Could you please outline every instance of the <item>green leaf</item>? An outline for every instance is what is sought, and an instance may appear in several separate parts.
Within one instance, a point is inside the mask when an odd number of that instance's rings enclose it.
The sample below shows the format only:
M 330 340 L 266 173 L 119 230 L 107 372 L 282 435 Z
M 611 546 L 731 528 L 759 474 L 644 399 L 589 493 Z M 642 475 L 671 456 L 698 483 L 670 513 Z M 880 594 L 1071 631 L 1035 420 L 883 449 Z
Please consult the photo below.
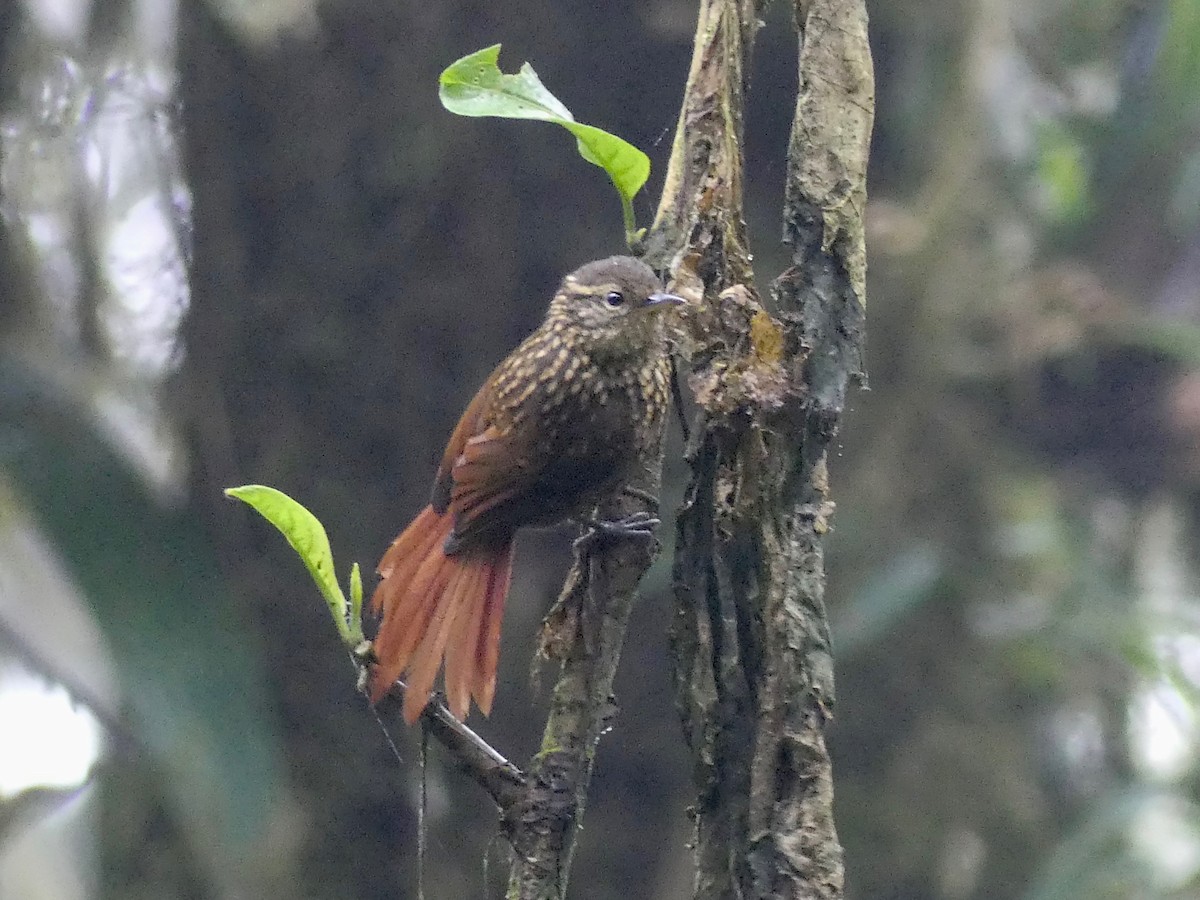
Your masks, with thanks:
M 1063 127 L 1045 127 L 1038 135 L 1037 174 L 1047 213 L 1056 222 L 1079 222 L 1089 213 L 1090 172 L 1084 146 L 1077 136 Z
M 636 231 L 631 200 L 646 182 L 650 171 L 649 158 L 642 151 L 618 137 L 593 126 L 577 123 L 570 111 L 546 89 L 531 66 L 525 62 L 516 74 L 504 74 L 497 65 L 501 45 L 497 44 L 463 57 L 445 69 L 439 79 L 439 97 L 445 109 L 462 116 L 539 120 L 560 125 L 576 136 L 578 150 L 582 158 L 606 171 L 621 198 L 627 236 L 630 241 Z
M 352 623 L 360 623 L 362 606 L 363 590 L 362 580 L 360 568 L 357 562 L 352 564 L 350 576 L 351 610 L 350 613 Z
M 270 487 L 259 485 L 247 485 L 224 490 L 226 495 L 241 500 L 251 506 L 280 531 L 301 558 L 326 601 L 341 638 L 348 647 L 355 647 L 362 641 L 361 620 L 357 615 L 350 619 L 347 601 L 336 579 L 331 550 L 326 531 L 317 518 L 303 506 L 282 492 Z M 358 593 L 361 598 L 361 582 Z

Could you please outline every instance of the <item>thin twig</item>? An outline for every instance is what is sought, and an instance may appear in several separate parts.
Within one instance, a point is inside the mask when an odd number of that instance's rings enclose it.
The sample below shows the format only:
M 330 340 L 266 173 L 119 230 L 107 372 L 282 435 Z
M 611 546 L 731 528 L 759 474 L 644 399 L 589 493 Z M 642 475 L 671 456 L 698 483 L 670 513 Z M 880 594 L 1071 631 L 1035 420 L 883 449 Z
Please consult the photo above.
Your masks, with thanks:
M 419 764 L 420 772 L 420 793 L 418 813 L 418 900 L 425 900 L 425 869 L 427 849 L 427 820 L 428 752 L 429 730 L 426 724 L 422 721 Z
M 440 698 L 433 697 L 421 714 L 422 727 L 444 748 L 456 765 L 485 790 L 502 811 L 510 810 L 523 795 L 527 785 L 526 775 L 470 728 L 453 716 Z M 375 714 L 390 739 L 393 728 L 403 729 L 402 704 L 406 687 L 402 681 L 397 681 L 387 695 L 375 705 Z

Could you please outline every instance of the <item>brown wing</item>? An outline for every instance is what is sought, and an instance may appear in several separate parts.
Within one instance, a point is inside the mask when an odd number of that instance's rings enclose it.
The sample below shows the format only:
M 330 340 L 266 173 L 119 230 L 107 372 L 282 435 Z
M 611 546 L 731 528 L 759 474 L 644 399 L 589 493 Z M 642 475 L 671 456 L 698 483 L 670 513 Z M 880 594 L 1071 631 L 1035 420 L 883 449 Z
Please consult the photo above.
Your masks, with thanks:
M 465 410 L 450 437 L 435 477 L 431 500 L 431 504 L 438 515 L 445 514 L 449 506 L 454 483 L 453 468 L 466 447 L 469 440 L 486 429 L 484 414 L 491 401 L 491 378 L 478 391 Z
M 503 511 L 530 489 L 534 480 L 525 449 L 512 439 L 512 431 L 504 432 L 489 420 L 490 379 L 471 401 L 451 436 L 435 479 L 431 505 L 440 514 L 451 513 L 454 518 L 454 540 L 467 540 L 485 533 L 498 532 L 497 536 L 508 538 L 520 523 L 509 520 Z

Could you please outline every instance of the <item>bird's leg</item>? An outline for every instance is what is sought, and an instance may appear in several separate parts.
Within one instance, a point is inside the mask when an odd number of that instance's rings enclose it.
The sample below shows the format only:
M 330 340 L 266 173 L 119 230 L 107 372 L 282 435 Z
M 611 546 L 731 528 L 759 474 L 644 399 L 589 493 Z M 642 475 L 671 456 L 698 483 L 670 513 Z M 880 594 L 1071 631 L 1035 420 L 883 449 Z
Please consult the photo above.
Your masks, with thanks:
M 592 552 L 604 544 L 624 540 L 655 541 L 654 531 L 661 521 L 656 517 L 660 502 L 653 494 L 634 487 L 624 486 L 620 493 L 644 501 L 651 511 L 640 511 L 615 520 L 604 520 L 593 516 L 578 519 L 579 524 L 589 529 L 573 543 L 577 564 L 562 592 L 544 619 L 540 642 L 540 656 L 547 658 L 563 659 L 580 628 L 586 585 L 589 558 Z
M 583 555 L 598 547 L 605 544 L 624 540 L 651 541 L 655 539 L 655 530 L 661 523 L 660 519 L 645 511 L 640 511 L 615 520 L 589 519 L 581 520 L 581 524 L 588 526 L 588 531 L 574 542 L 575 549 Z
M 580 524 L 588 527 L 588 531 L 574 542 L 574 548 L 582 560 L 593 549 L 604 544 L 623 540 L 650 541 L 655 539 L 654 530 L 662 523 L 658 517 L 659 501 L 653 494 L 638 488 L 626 485 L 621 488 L 621 494 L 644 501 L 650 509 L 646 511 L 639 511 L 614 520 L 591 517 L 579 519 Z
M 654 530 L 661 521 L 648 511 L 639 511 L 615 520 L 608 520 L 592 517 L 581 519 L 580 524 L 587 527 L 587 531 L 574 541 L 573 547 L 578 563 L 578 572 L 589 573 L 591 555 L 603 546 L 626 540 L 649 543 L 656 541 Z M 558 635 L 582 633 L 586 652 L 590 655 L 596 650 L 590 645 L 592 629 L 588 628 L 585 620 L 589 613 L 585 599 L 587 592 L 587 574 L 582 574 L 579 586 L 583 590 L 564 591 L 545 621 L 556 621 Z M 548 643 L 544 633 L 543 648 Z M 652 501 L 653 496 L 645 495 Z
M 646 511 L 640 511 L 615 520 L 605 520 L 592 518 L 580 520 L 580 524 L 587 526 L 588 530 L 573 543 L 574 550 L 581 561 L 586 559 L 593 551 L 605 545 L 627 540 L 650 543 L 656 540 L 655 531 L 661 523 L 660 519 Z

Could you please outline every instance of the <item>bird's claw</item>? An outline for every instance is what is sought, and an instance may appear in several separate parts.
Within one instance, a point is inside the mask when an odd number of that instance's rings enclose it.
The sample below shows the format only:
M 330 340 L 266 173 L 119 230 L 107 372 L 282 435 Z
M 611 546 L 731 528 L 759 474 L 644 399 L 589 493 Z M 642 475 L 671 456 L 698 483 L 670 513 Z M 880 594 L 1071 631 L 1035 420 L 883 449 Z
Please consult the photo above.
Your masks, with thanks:
M 604 544 L 623 540 L 650 541 L 655 540 L 655 530 L 661 523 L 660 519 L 648 512 L 640 511 L 616 520 L 590 520 L 584 523 L 589 526 L 589 530 L 574 542 L 575 549 L 580 552 L 587 552 Z

